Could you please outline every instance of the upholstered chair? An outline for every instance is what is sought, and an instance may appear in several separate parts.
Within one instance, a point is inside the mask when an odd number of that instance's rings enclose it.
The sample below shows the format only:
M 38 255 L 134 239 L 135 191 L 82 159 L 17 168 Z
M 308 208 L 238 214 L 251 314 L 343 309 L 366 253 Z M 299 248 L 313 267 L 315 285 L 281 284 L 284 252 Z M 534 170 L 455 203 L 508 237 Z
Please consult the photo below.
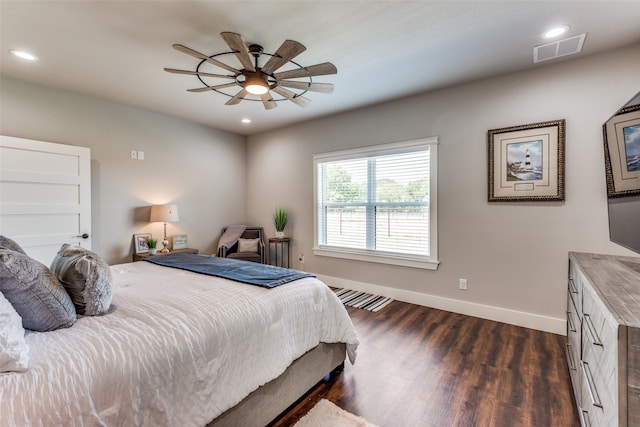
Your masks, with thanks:
M 225 257 L 234 259 L 238 259 L 255 262 L 264 264 L 266 260 L 264 232 L 262 227 L 247 227 L 237 242 L 229 248 L 221 247 L 218 251 L 217 255 L 220 257 Z M 223 235 L 226 229 L 226 227 L 222 231 Z

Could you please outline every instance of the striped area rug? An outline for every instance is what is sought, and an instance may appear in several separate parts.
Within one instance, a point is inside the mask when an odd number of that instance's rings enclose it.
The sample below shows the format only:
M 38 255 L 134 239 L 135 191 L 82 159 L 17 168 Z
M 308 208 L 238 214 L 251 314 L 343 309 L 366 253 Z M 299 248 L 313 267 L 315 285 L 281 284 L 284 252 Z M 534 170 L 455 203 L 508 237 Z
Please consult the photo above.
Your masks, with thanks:
M 351 290 L 342 288 L 343 289 L 332 289 L 336 294 L 344 305 L 376 312 L 380 310 L 393 301 L 391 298 Z

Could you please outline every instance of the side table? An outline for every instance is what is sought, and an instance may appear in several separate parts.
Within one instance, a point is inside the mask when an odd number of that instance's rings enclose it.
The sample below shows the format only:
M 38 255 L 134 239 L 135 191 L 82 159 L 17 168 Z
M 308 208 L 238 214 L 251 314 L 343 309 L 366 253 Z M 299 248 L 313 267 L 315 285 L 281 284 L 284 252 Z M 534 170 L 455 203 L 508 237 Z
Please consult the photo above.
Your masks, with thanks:
M 269 238 L 269 264 L 272 265 L 282 267 L 289 268 L 290 262 L 290 249 L 289 251 L 290 238 Z
M 158 252 L 154 255 L 152 255 L 148 252 L 135 254 L 133 256 L 133 262 L 140 261 L 141 261 L 148 257 L 157 256 L 161 256 L 173 253 L 181 253 L 196 254 L 200 253 L 198 249 L 189 248 L 185 248 L 183 249 L 177 249 L 172 251 L 168 253 L 164 253 Z

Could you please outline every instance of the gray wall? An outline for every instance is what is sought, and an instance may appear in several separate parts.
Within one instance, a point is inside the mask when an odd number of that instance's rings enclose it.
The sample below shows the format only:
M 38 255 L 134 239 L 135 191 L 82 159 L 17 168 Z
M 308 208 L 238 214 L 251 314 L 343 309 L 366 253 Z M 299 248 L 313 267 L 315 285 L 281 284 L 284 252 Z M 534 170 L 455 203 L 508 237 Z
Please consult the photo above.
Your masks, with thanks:
M 112 263 L 130 261 L 132 233 L 151 232 L 160 238 L 163 225 L 146 223 L 147 205 L 174 201 L 179 205 L 181 222 L 168 225 L 168 234 L 188 233 L 191 246 L 211 254 L 224 225 L 241 222 L 265 226 L 268 236 L 274 236 L 271 215 L 276 206 L 287 206 L 293 215 L 285 233 L 292 237 L 292 266 L 319 274 L 330 284 L 346 283 L 376 290 L 397 298 L 456 311 L 558 332 L 563 330 L 568 251 L 633 254 L 626 249 L 609 242 L 601 124 L 639 90 L 640 45 L 606 54 L 543 66 L 528 71 L 433 92 L 252 136 L 247 138 L 146 111 L 64 91 L 55 90 L 3 77 L 0 101 L 0 134 L 89 147 L 92 151 L 93 231 L 94 249 Z M 314 256 L 313 250 L 312 154 L 436 135 L 440 137 L 439 162 L 439 270 L 431 271 Z M 490 129 L 564 118 L 567 122 L 566 202 L 562 203 L 487 203 L 486 172 L 486 131 Z M 145 161 L 130 160 L 130 149 L 144 150 Z M 458 291 L 458 278 L 469 279 L 469 291 Z M 305 254 L 305 265 L 297 263 L 297 254 Z
M 91 148 L 92 186 L 92 231 L 93 249 L 112 264 L 131 261 L 133 233 L 148 232 L 161 239 L 164 226 L 160 223 L 149 224 L 149 205 L 154 204 L 177 203 L 181 222 L 167 225 L 167 235 L 188 234 L 190 247 L 194 247 L 205 253 L 213 253 L 222 227 L 245 220 L 245 204 L 246 148 L 245 137 L 221 131 L 197 124 L 94 98 L 34 85 L 2 76 L 0 92 L 0 134 Z M 144 161 L 130 159 L 131 149 L 144 150 Z
M 602 55 L 535 67 L 531 70 L 433 92 L 248 137 L 247 218 L 249 222 L 266 225 L 269 237 L 275 234 L 270 217 L 275 206 L 286 206 L 292 213 L 292 221 L 285 233 L 292 238 L 292 267 L 317 273 L 337 286 L 343 281 L 362 288 L 372 288 L 397 298 L 562 333 L 566 300 L 567 251 L 577 251 L 632 255 L 628 250 L 609 242 L 602 134 L 602 124 L 640 89 L 640 44 L 635 46 Z M 439 135 L 439 270 L 431 271 L 316 256 L 312 254 L 313 239 L 312 154 Z M 487 203 L 486 130 L 566 118 L 566 201 L 562 203 Z M 458 290 L 458 278 L 468 278 L 469 291 Z M 305 265 L 298 263 L 297 254 L 305 254 Z

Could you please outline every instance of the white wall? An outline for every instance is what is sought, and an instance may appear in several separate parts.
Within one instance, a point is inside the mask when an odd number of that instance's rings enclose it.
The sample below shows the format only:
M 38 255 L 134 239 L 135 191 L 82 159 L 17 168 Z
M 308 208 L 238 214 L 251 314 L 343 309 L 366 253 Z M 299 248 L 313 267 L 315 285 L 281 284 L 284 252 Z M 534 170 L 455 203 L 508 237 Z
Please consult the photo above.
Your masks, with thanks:
M 602 55 L 538 66 L 528 71 L 454 87 L 301 124 L 249 137 L 247 150 L 248 222 L 265 225 L 270 237 L 274 234 L 271 217 L 274 206 L 286 206 L 294 216 L 286 232 L 292 239 L 292 267 L 317 273 L 330 284 L 343 284 L 422 304 L 560 333 L 565 329 L 567 251 L 577 251 L 633 255 L 630 251 L 609 242 L 602 134 L 602 124 L 640 89 L 640 45 Z M 440 139 L 439 158 L 439 253 L 441 264 L 437 272 L 316 256 L 312 252 L 313 239 L 312 154 L 437 135 Z M 491 129 L 566 118 L 566 201 L 554 203 L 487 203 L 487 131 Z M 469 291 L 458 291 L 458 278 L 468 278 Z M 297 254 L 305 254 L 305 265 L 297 263 Z
M 111 263 L 130 262 L 132 252 L 132 234 L 150 231 L 154 237 L 162 238 L 164 226 L 160 223 L 148 224 L 150 205 L 172 202 L 178 205 L 181 222 L 167 225 L 167 235 L 188 234 L 189 245 L 205 253 L 213 253 L 222 227 L 244 221 L 245 209 L 246 142 L 244 137 L 139 109 L 80 95 L 35 85 L 3 76 L 0 101 L 0 134 L 91 148 L 92 186 L 92 217 L 93 249 Z M 130 159 L 131 149 L 144 150 L 144 161 Z

